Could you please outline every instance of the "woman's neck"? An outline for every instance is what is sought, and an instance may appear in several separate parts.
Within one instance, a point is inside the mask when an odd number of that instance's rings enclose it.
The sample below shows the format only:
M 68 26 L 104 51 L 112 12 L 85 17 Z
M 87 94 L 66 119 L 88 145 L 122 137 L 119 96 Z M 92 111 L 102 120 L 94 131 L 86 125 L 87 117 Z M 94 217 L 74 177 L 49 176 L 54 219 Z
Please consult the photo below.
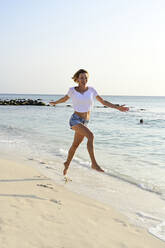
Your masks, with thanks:
M 77 88 L 79 91 L 83 91 L 82 92 L 87 90 L 89 88 L 85 85 L 86 86 L 82 86 L 78 85 Z

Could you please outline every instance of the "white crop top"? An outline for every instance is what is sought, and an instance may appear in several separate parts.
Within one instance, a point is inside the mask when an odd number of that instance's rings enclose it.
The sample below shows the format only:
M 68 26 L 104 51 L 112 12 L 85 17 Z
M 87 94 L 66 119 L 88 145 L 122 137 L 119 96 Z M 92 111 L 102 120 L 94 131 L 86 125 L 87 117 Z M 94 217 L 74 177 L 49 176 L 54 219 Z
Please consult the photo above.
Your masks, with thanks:
M 67 95 L 72 99 L 73 107 L 75 111 L 80 112 L 87 112 L 91 110 L 93 103 L 94 99 L 98 94 L 96 90 L 92 87 L 88 87 L 88 90 L 87 90 L 83 93 L 76 91 L 75 87 L 70 87 L 72 88 L 69 88 Z

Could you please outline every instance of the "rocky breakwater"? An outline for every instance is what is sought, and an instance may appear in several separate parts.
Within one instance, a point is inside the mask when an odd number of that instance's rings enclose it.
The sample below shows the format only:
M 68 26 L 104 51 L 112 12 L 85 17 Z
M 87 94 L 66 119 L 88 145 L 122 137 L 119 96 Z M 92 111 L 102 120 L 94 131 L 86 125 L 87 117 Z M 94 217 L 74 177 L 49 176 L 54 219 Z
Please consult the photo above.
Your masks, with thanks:
M 0 99 L 0 105 L 17 105 L 15 106 L 20 105 L 24 105 L 22 106 L 27 105 L 42 106 L 46 106 L 46 104 L 45 103 L 41 101 L 41 99 L 34 100 L 30 99 L 13 99 L 7 100 L 9 99 L 3 100 Z

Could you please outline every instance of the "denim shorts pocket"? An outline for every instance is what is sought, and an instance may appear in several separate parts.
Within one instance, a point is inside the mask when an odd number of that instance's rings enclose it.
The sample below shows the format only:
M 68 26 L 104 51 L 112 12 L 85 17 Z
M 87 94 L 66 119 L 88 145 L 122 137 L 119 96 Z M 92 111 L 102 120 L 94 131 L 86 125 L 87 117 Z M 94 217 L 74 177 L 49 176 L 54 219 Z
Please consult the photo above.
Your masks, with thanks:
M 80 121 L 80 120 L 79 116 L 78 116 L 74 114 L 72 114 L 71 119 L 70 117 L 69 123 L 71 127 L 79 123 Z

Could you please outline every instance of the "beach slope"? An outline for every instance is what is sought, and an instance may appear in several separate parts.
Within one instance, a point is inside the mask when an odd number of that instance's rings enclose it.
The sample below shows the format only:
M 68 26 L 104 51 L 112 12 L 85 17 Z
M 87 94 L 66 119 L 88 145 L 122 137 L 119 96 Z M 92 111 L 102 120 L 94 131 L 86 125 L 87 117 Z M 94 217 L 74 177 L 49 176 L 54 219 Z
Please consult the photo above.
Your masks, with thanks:
M 4 248 L 85 248 L 161 248 L 165 248 L 165 243 L 158 239 L 150 235 L 147 231 L 129 224 L 126 218 L 112 208 L 106 205 L 69 191 L 65 187 L 65 182 L 63 186 L 56 185 L 53 181 L 39 173 L 37 170 L 30 166 L 17 162 L 1 159 L 0 162 L 0 247 Z

